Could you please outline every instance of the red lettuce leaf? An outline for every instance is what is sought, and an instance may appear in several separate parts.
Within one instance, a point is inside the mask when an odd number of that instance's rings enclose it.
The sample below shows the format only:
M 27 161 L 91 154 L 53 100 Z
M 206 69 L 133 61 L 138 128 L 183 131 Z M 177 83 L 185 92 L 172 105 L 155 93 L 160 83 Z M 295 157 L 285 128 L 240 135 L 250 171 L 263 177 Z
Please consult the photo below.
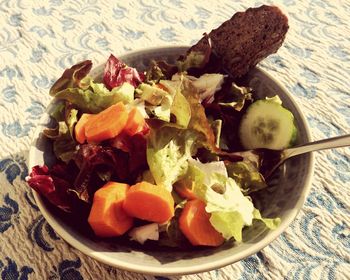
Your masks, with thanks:
M 72 185 L 72 177 L 71 177 L 74 173 L 71 167 L 69 169 L 67 164 L 62 163 L 58 163 L 50 169 L 45 165 L 41 166 L 38 165 L 33 167 L 28 179 L 27 178 L 27 182 L 29 186 L 45 197 L 54 205 L 63 210 L 67 212 L 72 212 L 72 201 L 70 196 L 68 192 Z
M 142 134 L 137 134 L 122 142 L 128 152 L 121 150 L 114 147 L 90 144 L 81 145 L 77 153 L 75 161 L 80 170 L 74 181 L 74 187 L 70 191 L 76 194 L 79 199 L 88 203 L 92 202 L 93 193 L 105 183 L 97 173 L 101 174 L 101 172 L 108 175 L 112 181 L 122 182 L 123 183 L 134 184 L 137 176 L 141 171 L 147 169 L 146 152 L 146 140 Z
M 75 162 L 80 170 L 74 181 L 74 186 L 71 191 L 76 194 L 79 199 L 88 203 L 92 202 L 93 193 L 103 185 L 103 181 L 99 180 L 99 176 L 95 172 L 101 167 L 111 172 L 113 178 L 119 182 L 126 182 L 128 175 L 128 155 L 123 151 L 109 147 L 105 147 L 100 145 L 90 144 L 85 144 L 80 146 L 75 159 Z
M 139 73 L 136 69 L 128 66 L 113 55 L 111 54 L 105 66 L 103 78 L 104 83 L 109 90 L 114 89 L 112 88 L 122 85 L 125 81 L 136 87 L 141 83 L 142 83 L 144 79 L 144 75 Z
M 148 168 L 146 158 L 146 140 L 143 134 L 140 133 L 133 136 L 128 136 L 123 142 L 129 152 L 123 151 L 114 147 L 91 144 L 87 144 L 81 145 L 75 156 L 74 160 L 66 164 L 62 162 L 56 164 L 50 169 L 46 166 L 34 166 L 27 180 L 29 186 L 44 196 L 54 205 L 67 212 L 74 212 L 79 206 L 92 204 L 93 193 L 102 186 L 107 182 L 100 175 L 105 175 L 110 180 L 130 184 L 134 184 L 138 175 Z
M 147 142 L 146 138 L 141 134 L 143 133 L 139 133 L 134 135 L 130 138 L 128 142 L 129 150 L 129 167 L 130 175 L 134 178 L 142 171 L 148 168 L 147 160 L 146 156 Z
M 121 134 L 116 137 L 110 142 L 113 147 L 120 149 L 128 153 L 129 159 L 128 164 L 128 168 L 130 173 L 129 178 L 131 181 L 136 178 L 138 174 L 142 171 L 148 168 L 146 156 L 147 141 L 145 135 L 150 131 L 148 126 L 138 133 L 134 135 L 130 136 L 124 133 Z

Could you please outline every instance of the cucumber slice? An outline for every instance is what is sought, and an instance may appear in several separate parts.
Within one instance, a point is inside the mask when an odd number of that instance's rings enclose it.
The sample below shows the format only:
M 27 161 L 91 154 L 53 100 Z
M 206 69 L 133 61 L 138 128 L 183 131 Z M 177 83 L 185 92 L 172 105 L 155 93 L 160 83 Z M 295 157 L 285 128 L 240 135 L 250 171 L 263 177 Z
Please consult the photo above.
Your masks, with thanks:
M 295 140 L 297 130 L 294 124 L 294 117 L 292 113 L 274 101 L 268 100 L 259 100 L 251 104 L 242 118 L 239 129 L 239 134 L 240 140 L 244 148 L 247 149 L 266 148 L 278 150 L 289 147 Z

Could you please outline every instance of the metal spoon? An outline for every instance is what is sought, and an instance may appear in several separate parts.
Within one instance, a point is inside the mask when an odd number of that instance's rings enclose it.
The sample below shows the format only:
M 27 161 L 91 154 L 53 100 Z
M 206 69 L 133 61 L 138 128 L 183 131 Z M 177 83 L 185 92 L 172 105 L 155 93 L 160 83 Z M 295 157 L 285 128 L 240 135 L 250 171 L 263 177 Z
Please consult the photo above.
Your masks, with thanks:
M 266 179 L 271 176 L 276 169 L 289 158 L 299 155 L 315 151 L 350 146 L 350 134 L 340 136 L 326 139 L 325 139 L 304 144 L 294 147 L 282 150 L 274 150 L 262 148 L 240 152 L 232 153 L 232 156 L 241 156 L 245 160 L 251 161 L 255 164 L 259 171 L 264 177 Z

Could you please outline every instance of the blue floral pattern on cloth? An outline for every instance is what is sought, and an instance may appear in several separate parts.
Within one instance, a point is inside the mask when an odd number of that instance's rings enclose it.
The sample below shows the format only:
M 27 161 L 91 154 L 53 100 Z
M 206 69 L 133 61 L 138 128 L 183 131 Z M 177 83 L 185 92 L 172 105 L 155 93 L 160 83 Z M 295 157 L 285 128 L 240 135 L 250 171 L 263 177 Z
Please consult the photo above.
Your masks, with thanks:
M 10 198 L 9 194 L 6 194 L 4 198 L 4 203 L 5 204 L 0 207 L 0 233 L 2 233 L 9 229 L 12 226 L 14 226 L 18 219 L 18 214 L 19 210 L 18 203 L 12 199 Z
M 29 279 L 28 276 L 29 274 L 33 273 L 33 269 L 31 267 L 27 266 L 23 266 L 19 268 L 17 264 L 12 260 L 10 258 L 6 257 L 5 259 L 6 263 L 4 263 L 0 260 L 1 279 L 22 280 L 26 280 Z
M 104 62 L 112 51 L 116 56 L 126 51 L 161 45 L 183 45 L 195 43 L 201 36 L 232 16 L 235 12 L 263 4 L 276 4 L 288 15 L 290 28 L 284 44 L 279 51 L 262 62 L 260 66 L 274 76 L 290 91 L 306 117 L 314 139 L 320 139 L 350 132 L 350 26 L 350 1 L 313 0 L 219 1 L 149 0 L 109 1 L 87 0 L 61 0 L 35 1 L 5 0 L 0 2 L 0 210 L 0 279 L 60 279 L 64 280 L 81 279 L 181 279 L 177 277 L 147 276 L 126 272 L 101 264 L 72 248 L 56 234 L 40 213 L 31 193 L 24 181 L 28 173 L 26 161 L 31 138 L 41 115 L 50 101 L 48 90 L 64 69 L 77 62 L 88 58 L 97 63 Z M 302 210 L 289 228 L 277 239 L 258 253 L 232 265 L 206 273 L 181 277 L 183 280 L 206 279 L 350 279 L 350 148 L 317 152 L 312 189 Z
M 79 269 L 81 266 L 81 262 L 79 258 L 76 260 L 64 260 L 58 264 L 58 267 L 54 266 L 53 265 L 53 269 L 50 274 L 49 279 L 70 280 L 72 279 L 77 280 L 82 280 L 84 279 L 80 272 L 79 273 Z
M 40 216 L 34 220 L 30 225 L 28 229 L 28 234 L 29 238 L 32 242 L 37 244 L 39 247 L 45 251 L 53 251 L 54 249 L 53 244 L 54 246 L 54 241 L 58 240 L 60 239 L 52 228 L 46 221 L 43 217 L 44 216 Z

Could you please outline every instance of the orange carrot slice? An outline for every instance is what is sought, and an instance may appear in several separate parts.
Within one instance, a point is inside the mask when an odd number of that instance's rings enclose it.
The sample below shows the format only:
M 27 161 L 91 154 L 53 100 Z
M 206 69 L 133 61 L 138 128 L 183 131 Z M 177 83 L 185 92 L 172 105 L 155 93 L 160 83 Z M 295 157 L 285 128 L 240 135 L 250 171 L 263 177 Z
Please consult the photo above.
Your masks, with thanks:
M 168 190 L 161 186 L 154 185 L 147 182 L 140 182 L 130 187 L 126 195 L 123 206 L 127 214 L 133 217 L 140 219 L 154 222 L 159 223 L 165 223 L 174 216 L 174 202 L 173 198 L 171 194 Z
M 105 140 L 110 139 L 118 135 L 124 128 L 128 118 L 128 113 L 123 103 L 119 101 L 119 103 L 113 105 L 97 114 L 92 116 L 86 124 L 85 129 L 85 135 L 88 143 L 98 143 Z
M 77 142 L 81 144 L 82 144 L 86 141 L 85 132 L 85 126 L 86 124 L 89 120 L 92 115 L 92 114 L 83 113 L 76 125 L 75 126 L 75 137 Z
M 195 199 L 187 202 L 183 210 L 180 215 L 179 220 L 179 227 L 182 232 L 190 242 L 194 246 L 200 245 L 205 246 L 217 246 L 221 245 L 224 241 L 223 236 L 211 225 L 210 220 L 210 214 L 205 211 L 205 203 L 199 199 Z
M 192 181 L 184 179 L 181 180 L 176 182 L 173 187 L 174 187 L 174 189 L 179 195 L 181 197 L 189 200 L 196 199 L 197 197 L 194 193 L 192 189 L 193 189 L 193 185 L 194 183 Z
M 128 115 L 128 119 L 126 124 L 124 128 L 124 130 L 127 134 L 131 136 L 143 130 L 147 125 L 144 118 L 140 112 L 136 107 L 133 107 L 130 111 Z
M 157 83 L 155 86 L 167 92 L 168 92 L 167 86 L 166 88 L 163 84 Z
M 91 227 L 97 236 L 104 237 L 108 237 L 119 236 L 123 234 L 132 227 L 133 223 L 133 218 L 126 214 L 123 208 L 123 202 L 125 198 L 129 186 L 125 184 L 113 182 L 109 182 L 101 188 L 96 191 L 94 195 L 92 207 L 89 214 L 88 221 Z

